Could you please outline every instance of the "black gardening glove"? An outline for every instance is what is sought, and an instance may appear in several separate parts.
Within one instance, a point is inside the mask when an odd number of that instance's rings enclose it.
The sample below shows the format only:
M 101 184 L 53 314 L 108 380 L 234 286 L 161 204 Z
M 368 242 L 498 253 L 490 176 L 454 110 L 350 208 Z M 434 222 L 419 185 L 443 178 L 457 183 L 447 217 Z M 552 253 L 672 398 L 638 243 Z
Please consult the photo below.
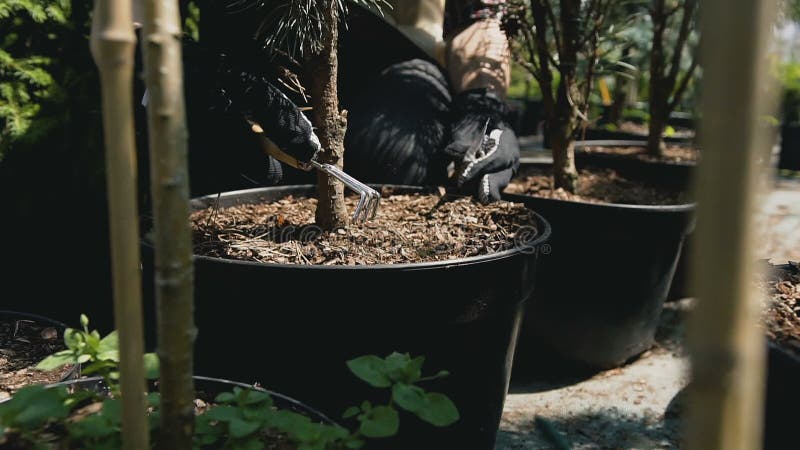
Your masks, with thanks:
M 451 143 L 444 149 L 445 157 L 454 164 L 454 171 L 450 178 L 460 190 L 475 195 L 477 199 L 483 203 L 499 200 L 502 192 L 516 173 L 519 166 L 519 146 L 516 135 L 506 120 L 507 108 L 504 102 L 495 94 L 485 89 L 475 89 L 462 92 L 454 98 L 452 111 L 453 117 Z
M 302 162 L 308 163 L 321 148 L 319 140 L 313 131 L 311 123 L 292 101 L 263 76 L 256 75 L 228 63 L 224 55 L 220 54 L 210 94 L 211 109 L 217 111 L 238 116 L 243 120 L 248 119 L 256 122 L 263 128 L 264 132 L 280 149 Z

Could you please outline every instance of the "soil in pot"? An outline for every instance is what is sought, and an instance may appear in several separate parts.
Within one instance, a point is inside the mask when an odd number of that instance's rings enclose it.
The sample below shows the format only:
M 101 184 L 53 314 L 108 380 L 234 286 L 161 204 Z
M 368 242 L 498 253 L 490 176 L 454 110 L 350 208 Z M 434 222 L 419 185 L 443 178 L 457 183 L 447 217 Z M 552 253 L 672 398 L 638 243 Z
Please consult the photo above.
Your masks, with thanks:
M 526 231 L 536 222 L 532 211 L 519 204 L 501 201 L 482 206 L 467 197 L 455 197 L 436 193 L 393 195 L 385 188 L 377 216 L 363 225 L 328 233 L 313 226 L 317 199 L 304 197 L 288 197 L 272 203 L 248 204 L 219 209 L 212 207 L 194 212 L 191 217 L 194 231 L 195 253 L 199 255 L 264 263 L 331 265 L 360 265 L 414 263 L 449 260 L 491 254 L 510 249 L 514 246 L 516 233 L 523 227 Z M 349 212 L 355 208 L 357 197 L 347 197 L 346 203 Z
M 770 342 L 800 358 L 800 263 L 792 263 L 785 265 L 772 267 L 768 272 L 764 280 L 760 281 L 760 289 L 764 294 L 764 312 L 762 318 L 762 325 Z
M 74 373 L 74 367 L 68 366 L 49 371 L 41 371 L 34 367 L 49 355 L 66 348 L 63 341 L 64 325 L 39 316 L 0 311 L 0 401 L 5 400 L 22 387 L 33 384 L 48 384 L 62 381 Z
M 643 181 L 629 179 L 612 169 L 597 168 L 587 167 L 579 171 L 579 191 L 576 195 L 561 189 L 553 189 L 552 170 L 548 167 L 532 166 L 523 168 L 517 177 L 511 181 L 505 192 L 546 198 L 593 203 L 607 203 L 649 205 L 670 205 L 688 203 L 688 195 L 682 191 Z
M 698 148 L 691 146 L 667 144 L 661 156 L 657 157 L 649 154 L 645 147 L 637 146 L 591 146 L 581 147 L 579 152 L 594 154 L 609 155 L 634 158 L 644 161 L 651 162 L 684 163 L 697 163 L 700 157 L 700 152 Z

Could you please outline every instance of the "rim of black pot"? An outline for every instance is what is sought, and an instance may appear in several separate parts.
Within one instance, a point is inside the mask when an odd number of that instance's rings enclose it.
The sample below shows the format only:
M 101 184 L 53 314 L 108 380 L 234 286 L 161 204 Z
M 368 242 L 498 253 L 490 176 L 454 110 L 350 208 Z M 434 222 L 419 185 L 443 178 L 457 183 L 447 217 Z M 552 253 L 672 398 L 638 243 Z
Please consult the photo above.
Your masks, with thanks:
M 317 409 L 286 395 L 260 387 L 240 382 L 219 378 L 194 375 L 192 380 L 210 382 L 225 385 L 231 389 L 237 387 L 268 393 L 270 396 L 288 404 L 312 412 L 320 418 L 332 424 L 339 424 Z M 104 378 L 98 376 L 91 377 L 72 379 L 46 385 L 46 387 L 67 386 L 83 383 L 102 383 Z
M 537 236 L 533 241 L 527 242 L 524 247 L 516 246 L 512 249 L 490 254 L 470 257 L 428 262 L 392 264 L 358 265 L 287 264 L 283 263 L 264 263 L 222 258 L 193 254 L 193 259 L 212 262 L 223 262 L 232 264 L 313 270 L 343 270 L 364 271 L 368 270 L 395 271 L 422 270 L 460 266 L 467 266 L 489 262 L 522 254 L 531 253 L 531 249 L 535 249 L 549 240 L 551 233 L 551 226 L 544 216 L 532 210 L 537 222 Z M 304 184 L 256 188 L 224 192 L 220 194 L 212 194 L 194 198 L 191 200 L 214 200 L 228 196 L 250 194 L 277 189 L 284 190 L 302 189 L 307 190 L 316 189 L 316 185 Z M 387 187 L 401 190 L 405 189 L 422 190 L 433 189 L 426 186 L 417 186 L 385 184 L 381 185 L 371 184 L 372 187 Z M 154 249 L 152 243 L 142 240 L 143 244 Z
M 39 322 L 43 322 L 52 325 L 50 326 L 58 327 L 64 330 L 69 327 L 69 325 L 54 319 L 44 316 L 37 314 L 12 310 L 0 310 L 0 316 L 6 315 L 13 316 L 17 316 L 25 319 L 32 320 Z

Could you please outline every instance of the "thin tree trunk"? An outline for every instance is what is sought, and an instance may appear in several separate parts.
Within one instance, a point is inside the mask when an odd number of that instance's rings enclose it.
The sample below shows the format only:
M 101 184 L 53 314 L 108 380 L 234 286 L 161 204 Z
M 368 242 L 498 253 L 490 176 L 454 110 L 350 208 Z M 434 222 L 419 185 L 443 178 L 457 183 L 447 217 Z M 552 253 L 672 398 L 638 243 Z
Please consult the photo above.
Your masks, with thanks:
M 763 415 L 765 333 L 758 326 L 760 311 L 759 294 L 755 293 L 754 224 L 759 178 L 767 172 L 762 165 L 770 149 L 758 119 L 775 111 L 774 97 L 763 93 L 772 93 L 766 54 L 775 19 L 776 0 L 737 2 L 734 8 L 728 0 L 704 0 L 702 18 L 704 81 L 702 100 L 703 122 L 702 144 L 703 160 L 698 169 L 696 192 L 698 215 L 693 261 L 695 290 L 698 298 L 697 307 L 691 316 L 689 339 L 692 373 L 688 399 L 687 450 L 741 450 L 762 448 L 761 430 Z
M 97 0 L 92 21 L 91 52 L 99 70 L 101 82 L 107 182 L 110 224 L 115 326 L 118 330 L 120 354 L 120 387 L 122 395 L 122 448 L 127 450 L 149 449 L 149 435 L 146 417 L 145 377 L 143 363 L 143 342 L 141 294 L 139 266 L 140 261 L 138 224 L 136 152 L 134 134 L 132 83 L 135 41 L 130 0 Z
M 663 155 L 665 148 L 665 144 L 663 138 L 663 134 L 667 124 L 667 118 L 665 114 L 667 111 L 667 106 L 658 106 L 651 102 L 650 107 L 650 119 L 648 129 L 647 151 L 651 156 L 659 157 Z
M 560 21 L 562 31 L 560 59 L 560 72 L 561 78 L 557 89 L 554 114 L 549 124 L 549 129 L 554 162 L 554 187 L 563 189 L 571 193 L 576 193 L 578 188 L 578 177 L 574 162 L 574 154 L 573 135 L 577 127 L 577 117 L 578 107 L 576 103 L 581 96 L 577 86 L 577 63 L 579 34 L 578 23 L 580 16 L 581 0 L 561 0 Z
M 193 345 L 196 332 L 193 319 L 193 273 L 187 156 L 187 137 L 183 91 L 181 48 L 181 27 L 177 0 L 145 0 L 144 49 L 147 88 L 149 93 L 148 118 L 151 171 L 151 187 L 153 194 L 155 235 L 156 294 L 158 318 L 158 353 L 160 361 L 161 431 L 158 442 L 160 448 L 172 450 L 191 449 L 194 422 Z
M 337 86 L 338 62 L 337 52 L 338 42 L 339 10 L 335 1 L 329 1 L 322 21 L 326 26 L 323 49 L 320 53 L 309 57 L 308 61 L 309 71 L 308 76 L 311 86 L 312 103 L 313 111 L 312 120 L 323 148 L 319 160 L 342 167 L 344 150 L 344 138 L 346 127 L 346 115 L 339 110 Z M 344 187 L 341 182 L 320 171 L 318 171 L 318 194 L 319 198 L 316 214 L 316 225 L 329 230 L 348 226 L 348 218 L 344 203 Z

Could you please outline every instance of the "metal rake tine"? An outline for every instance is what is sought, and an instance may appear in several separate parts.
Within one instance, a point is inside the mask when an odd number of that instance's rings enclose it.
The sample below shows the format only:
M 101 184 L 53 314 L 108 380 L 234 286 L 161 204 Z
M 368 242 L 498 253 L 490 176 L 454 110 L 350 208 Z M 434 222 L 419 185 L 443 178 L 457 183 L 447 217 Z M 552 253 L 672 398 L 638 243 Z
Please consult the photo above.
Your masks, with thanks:
M 360 195 L 360 199 L 353 216 L 353 220 L 357 222 L 364 222 L 369 218 L 373 218 L 377 212 L 378 203 L 380 196 L 378 192 L 344 172 L 336 166 L 329 164 L 312 163 L 317 168 L 340 180 L 348 187 Z M 359 219 L 362 215 L 363 211 L 363 217 Z
M 380 202 L 381 197 L 380 193 L 370 187 L 371 192 L 369 193 L 371 201 L 370 206 L 371 207 L 368 213 L 369 215 L 369 219 L 374 219 L 376 216 Z
M 367 211 L 363 209 L 367 200 L 367 193 L 362 191 L 360 193 L 360 198 L 358 203 L 353 214 L 352 219 L 355 222 L 360 222 L 362 223 L 366 221 Z M 359 216 L 362 216 L 362 210 L 364 213 L 363 218 L 359 218 Z

